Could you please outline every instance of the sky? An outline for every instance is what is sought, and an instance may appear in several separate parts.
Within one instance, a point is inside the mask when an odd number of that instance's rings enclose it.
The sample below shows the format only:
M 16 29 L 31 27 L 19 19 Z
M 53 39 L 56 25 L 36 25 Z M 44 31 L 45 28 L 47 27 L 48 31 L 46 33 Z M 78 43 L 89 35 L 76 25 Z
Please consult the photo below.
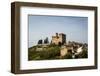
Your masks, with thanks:
M 29 15 L 28 18 L 28 31 L 29 29 L 28 33 L 28 37 L 29 35 L 28 40 L 28 47 L 33 47 L 31 46 L 37 45 L 38 40 L 42 39 L 43 41 L 47 36 L 49 40 L 49 42 L 51 42 L 52 36 L 55 36 L 55 33 L 62 33 L 66 34 L 66 39 L 67 43 L 69 41 L 73 41 L 85 43 L 88 43 L 88 19 L 87 17 L 83 17 L 67 16 L 55 16 L 39 15 Z

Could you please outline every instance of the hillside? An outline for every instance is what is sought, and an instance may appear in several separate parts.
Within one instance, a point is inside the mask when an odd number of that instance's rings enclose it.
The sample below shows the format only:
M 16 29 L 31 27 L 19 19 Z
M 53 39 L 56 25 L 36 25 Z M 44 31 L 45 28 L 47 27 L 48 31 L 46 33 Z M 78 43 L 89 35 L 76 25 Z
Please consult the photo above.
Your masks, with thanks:
M 51 44 L 47 45 L 37 45 L 32 47 L 28 49 L 28 60 L 46 60 L 59 59 L 74 59 L 72 58 L 74 54 L 72 51 L 73 50 L 68 50 L 68 52 L 63 56 L 61 56 L 61 50 L 62 46 L 60 45 L 61 46 L 58 45 Z M 87 58 L 87 48 L 83 48 L 83 51 L 78 54 L 79 53 L 74 53 L 76 54 L 75 58 Z M 63 52 L 64 52 L 64 51 L 63 50 Z

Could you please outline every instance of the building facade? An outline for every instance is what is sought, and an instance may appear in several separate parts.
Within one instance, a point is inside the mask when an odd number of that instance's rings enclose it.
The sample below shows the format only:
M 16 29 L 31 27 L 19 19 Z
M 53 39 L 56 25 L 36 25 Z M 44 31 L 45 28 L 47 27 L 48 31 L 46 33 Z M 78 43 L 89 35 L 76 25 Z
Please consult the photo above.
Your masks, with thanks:
M 52 36 L 52 42 L 51 40 L 52 44 L 56 44 L 57 45 L 62 44 L 62 45 L 66 43 L 66 35 L 62 33 L 58 33 L 60 34 L 56 33 L 56 36 Z

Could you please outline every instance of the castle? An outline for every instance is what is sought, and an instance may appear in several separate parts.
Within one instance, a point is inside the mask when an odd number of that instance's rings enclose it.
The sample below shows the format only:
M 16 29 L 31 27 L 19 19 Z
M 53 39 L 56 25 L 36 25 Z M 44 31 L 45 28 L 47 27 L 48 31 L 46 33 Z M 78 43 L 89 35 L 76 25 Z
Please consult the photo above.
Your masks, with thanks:
M 62 45 L 66 43 L 66 35 L 62 33 L 58 33 L 60 34 L 56 33 L 56 36 L 52 36 L 52 41 L 51 39 L 52 44 L 56 44 L 57 45 L 61 44 Z
M 54 44 L 57 45 L 60 47 L 60 57 L 64 57 L 65 56 L 69 53 L 70 55 L 71 53 L 74 59 L 75 55 L 76 55 L 80 54 L 83 50 L 82 51 L 83 46 L 86 47 L 88 46 L 85 44 L 80 43 L 72 41 L 71 43 L 71 41 L 67 42 L 67 45 L 66 42 L 66 34 L 62 33 L 60 33 L 58 34 L 57 32 L 55 36 L 52 36 L 51 43 L 49 44 L 48 36 L 44 41 L 42 39 L 38 41 L 38 45 L 40 45 L 40 47 L 38 47 L 37 46 L 36 51 L 41 51 L 47 49 L 48 45 Z M 59 45 L 60 45 L 61 46 L 59 46 Z M 54 47 L 55 47 L 55 46 L 54 45 Z

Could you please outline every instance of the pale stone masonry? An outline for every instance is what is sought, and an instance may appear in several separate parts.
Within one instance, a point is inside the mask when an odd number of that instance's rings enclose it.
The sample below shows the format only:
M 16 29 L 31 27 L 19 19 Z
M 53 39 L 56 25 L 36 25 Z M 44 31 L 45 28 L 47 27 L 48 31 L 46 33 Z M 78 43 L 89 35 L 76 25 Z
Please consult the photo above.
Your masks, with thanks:
M 52 36 L 52 42 L 51 40 L 52 44 L 56 44 L 57 45 L 62 44 L 62 45 L 66 43 L 66 35 L 62 33 L 58 33 L 60 34 L 56 33 L 56 36 Z
M 60 56 L 62 56 L 62 57 L 66 55 L 68 53 L 72 53 L 73 49 L 73 47 L 71 46 L 66 45 L 62 45 L 61 48 L 60 52 Z

